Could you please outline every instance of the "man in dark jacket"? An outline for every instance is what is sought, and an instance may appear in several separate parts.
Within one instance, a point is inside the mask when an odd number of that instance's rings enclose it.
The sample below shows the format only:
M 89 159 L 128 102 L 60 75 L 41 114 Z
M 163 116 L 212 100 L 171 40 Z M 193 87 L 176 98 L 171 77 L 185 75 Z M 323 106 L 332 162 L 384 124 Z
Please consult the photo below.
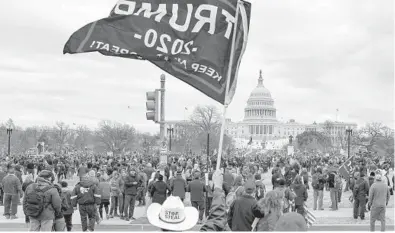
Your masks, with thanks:
M 163 204 L 167 197 L 168 191 L 170 191 L 170 188 L 167 183 L 163 181 L 163 176 L 162 174 L 158 174 L 158 180 L 152 184 L 152 186 L 150 190 L 150 192 L 152 199 L 152 203 L 156 203 Z
M 137 192 L 137 190 L 142 180 L 138 179 L 137 174 L 135 170 L 131 170 L 129 174 L 130 175 L 126 177 L 125 182 L 125 191 L 124 212 L 124 217 L 126 221 L 129 221 L 130 219 L 135 220 L 134 216 L 133 218 Z
M 353 191 L 354 199 L 353 215 L 354 219 L 357 219 L 359 215 L 362 221 L 365 217 L 366 200 L 369 192 L 369 186 L 368 182 L 365 178 L 364 176 L 365 176 L 364 172 L 360 173 L 356 171 L 355 176 L 355 177 L 359 177 L 356 181 L 353 187 L 351 187 Z
M 176 177 L 172 178 L 170 181 L 170 188 L 173 196 L 177 196 L 180 197 L 181 200 L 184 201 L 187 188 L 187 184 L 186 180 L 182 177 L 182 171 L 180 168 L 177 172 Z
M 43 170 L 39 174 L 35 183 L 30 184 L 26 189 L 25 196 L 29 196 L 32 193 L 36 192 L 36 188 L 45 191 L 44 194 L 44 209 L 39 216 L 35 217 L 30 216 L 30 231 L 51 231 L 52 229 L 55 218 L 55 215 L 61 214 L 61 199 L 57 190 L 57 189 L 52 186 L 51 180 L 53 175 L 51 171 Z M 27 203 L 25 197 L 23 205 L 25 213 L 29 204 Z
M 199 219 L 200 223 L 203 219 L 203 216 L 205 208 L 204 201 L 205 196 L 203 192 L 207 192 L 205 184 L 200 180 L 200 173 L 199 171 L 195 171 L 194 176 L 194 180 L 190 182 L 187 188 L 187 192 L 190 192 L 190 198 L 192 206 L 199 210 Z
M 17 209 L 19 201 L 23 196 L 22 185 L 19 179 L 15 174 L 15 170 L 13 165 L 11 165 L 8 169 L 8 175 L 3 178 L 2 183 L 4 194 L 4 216 L 8 219 L 16 219 Z
M 261 218 L 265 216 L 260 210 L 255 199 L 255 192 L 256 188 L 254 180 L 249 180 L 244 184 L 245 192 L 241 197 L 237 199 L 231 204 L 230 209 L 227 220 L 228 224 L 232 231 L 251 231 L 252 227 L 251 226 L 255 218 Z
M 75 187 L 71 195 L 72 206 L 76 207 L 78 202 L 81 220 L 82 230 L 85 231 L 89 230 L 90 231 L 94 231 L 97 211 L 97 205 L 100 205 L 101 199 L 98 188 L 93 179 L 89 179 L 85 176 Z M 89 224 L 88 222 L 89 219 Z

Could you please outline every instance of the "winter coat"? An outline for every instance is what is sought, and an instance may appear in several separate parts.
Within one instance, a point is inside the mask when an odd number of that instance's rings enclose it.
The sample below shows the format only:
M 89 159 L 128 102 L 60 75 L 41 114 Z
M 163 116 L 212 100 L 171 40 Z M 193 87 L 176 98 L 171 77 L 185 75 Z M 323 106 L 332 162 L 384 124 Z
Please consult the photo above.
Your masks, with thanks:
M 372 207 L 372 208 L 377 207 L 383 207 L 385 208 L 388 204 L 390 197 L 390 193 L 386 183 L 385 183 L 382 181 L 377 181 L 371 185 L 369 192 L 368 205 Z
M 299 205 L 303 206 L 304 202 L 307 201 L 308 195 L 306 188 L 304 184 L 292 184 L 291 187 L 295 193 L 296 194 L 295 201 L 295 205 Z
M 150 178 L 155 171 L 152 167 L 148 167 L 143 170 L 143 171 L 147 176 L 148 177 Z
M 318 190 L 322 191 L 324 189 L 326 181 L 325 176 L 325 175 L 318 173 L 317 172 L 318 176 L 318 181 L 319 185 L 318 186 Z
M 2 181 L 2 185 L 4 194 L 7 194 L 16 195 L 20 193 L 23 193 L 22 188 L 22 184 L 19 179 L 15 174 L 9 174 L 5 176 Z
M 121 176 L 120 179 L 120 184 L 119 182 L 120 186 L 120 193 L 123 194 L 125 193 L 125 181 L 127 177 L 128 176 L 124 177 Z
M 55 219 L 55 215 L 59 215 L 61 212 L 61 204 L 62 204 L 60 196 L 56 188 L 53 187 L 44 193 L 45 207 L 43 211 L 38 217 L 34 218 L 35 219 L 40 221 L 47 220 L 53 220 Z M 48 187 L 48 186 L 52 186 L 51 182 L 41 177 L 38 177 L 35 183 L 30 184 L 26 189 L 25 193 L 25 197 L 30 194 L 30 193 L 35 192 L 35 189 L 38 188 L 42 190 Z M 24 198 L 23 202 L 23 206 L 24 210 L 25 211 L 27 207 L 26 198 Z
M 364 200 L 368 194 L 369 192 L 369 185 L 367 180 L 363 177 L 359 177 L 355 182 L 355 183 L 352 188 L 354 199 Z
M 181 175 L 177 175 L 176 177 L 170 180 L 170 189 L 172 193 L 173 196 L 177 196 L 183 199 L 185 198 L 185 194 L 187 190 L 187 183 L 185 179 L 183 179 Z
M 137 195 L 137 188 L 140 186 L 141 182 L 138 178 L 139 177 L 133 176 L 133 177 L 129 175 L 129 176 L 126 177 L 125 182 L 125 195 Z
M 188 186 L 187 188 L 187 192 L 190 192 L 190 200 L 193 201 L 204 201 L 204 196 L 205 198 L 204 192 L 206 192 L 206 187 L 204 183 L 200 180 L 198 179 L 194 179 L 196 180 L 191 181 Z
M 118 197 L 119 196 L 121 192 L 120 188 L 121 182 L 121 178 L 112 178 L 110 181 L 111 195 L 115 197 Z
M 256 231 L 274 231 L 276 224 L 280 217 L 282 213 L 283 212 L 277 213 L 273 213 L 269 212 L 269 213 L 259 220 L 257 224 Z
M 101 202 L 101 196 L 99 192 L 99 190 L 96 184 L 90 179 L 84 179 L 76 185 L 73 191 L 71 196 L 72 204 L 75 208 L 77 206 L 77 202 L 80 205 L 91 205 L 95 204 L 99 205 Z
M 61 199 L 66 201 L 68 208 L 65 210 L 63 212 L 64 215 L 69 215 L 74 213 L 73 204 L 72 206 L 71 198 L 71 194 L 72 192 L 67 188 L 62 188 Z
M 163 181 L 157 181 L 153 183 L 150 192 L 152 199 L 152 203 L 156 203 L 163 204 L 167 197 L 167 191 L 170 191 L 170 187 Z
M 98 188 L 99 188 L 99 192 L 101 196 L 101 200 L 110 200 L 111 188 L 110 183 L 107 181 L 102 181 L 101 183 L 100 181 Z
M 260 210 L 254 197 L 247 195 L 243 195 L 237 199 L 231 204 L 227 220 L 228 224 L 232 231 L 251 231 L 252 227 L 251 226 L 255 218 L 261 218 L 265 216 Z
M 220 231 L 225 231 L 227 227 L 227 215 L 225 205 L 225 194 L 223 190 L 221 189 L 215 188 L 213 194 L 212 205 L 211 203 L 210 213 L 207 220 L 204 225 L 199 230 L 204 232 L 207 231 L 211 232 Z
M 1 171 L 0 174 L 0 188 L 2 188 L 2 182 L 3 178 L 8 174 L 5 172 Z

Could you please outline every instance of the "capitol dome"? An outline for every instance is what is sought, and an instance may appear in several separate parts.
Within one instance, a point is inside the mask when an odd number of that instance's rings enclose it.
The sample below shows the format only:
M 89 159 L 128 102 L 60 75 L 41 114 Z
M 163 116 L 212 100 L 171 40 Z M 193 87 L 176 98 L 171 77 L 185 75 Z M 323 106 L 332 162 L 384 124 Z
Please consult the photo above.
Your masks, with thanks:
M 274 126 L 277 122 L 276 115 L 276 109 L 274 105 L 274 101 L 269 90 L 264 86 L 263 82 L 262 71 L 260 71 L 257 85 L 252 91 L 247 102 L 247 105 L 244 110 L 245 113 L 244 118 L 244 122 L 248 125 L 249 131 L 248 129 L 249 134 L 254 137 L 265 138 L 272 136 L 274 133 Z
M 263 86 L 263 79 L 260 75 L 260 78 L 258 80 L 258 84 L 256 88 L 252 91 L 250 95 L 250 99 L 255 99 L 270 98 L 271 100 L 271 94 L 269 90 Z

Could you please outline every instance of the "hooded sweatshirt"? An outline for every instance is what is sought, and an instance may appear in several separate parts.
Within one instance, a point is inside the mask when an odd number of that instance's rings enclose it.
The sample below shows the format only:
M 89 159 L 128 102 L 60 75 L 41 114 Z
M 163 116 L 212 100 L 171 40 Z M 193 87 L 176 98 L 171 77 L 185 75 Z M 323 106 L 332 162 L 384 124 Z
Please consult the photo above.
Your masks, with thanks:
M 77 206 L 77 202 L 80 205 L 91 205 L 95 204 L 99 205 L 101 202 L 101 196 L 97 187 L 97 186 L 92 179 L 84 179 L 76 185 L 73 191 L 71 196 L 72 204 L 75 208 Z

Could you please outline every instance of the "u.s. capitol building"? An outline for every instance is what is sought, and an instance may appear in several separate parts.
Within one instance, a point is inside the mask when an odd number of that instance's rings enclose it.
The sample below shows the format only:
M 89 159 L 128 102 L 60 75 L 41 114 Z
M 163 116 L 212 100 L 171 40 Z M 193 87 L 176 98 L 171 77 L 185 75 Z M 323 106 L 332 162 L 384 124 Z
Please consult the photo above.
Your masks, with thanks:
M 257 148 L 276 149 L 280 149 L 287 144 L 290 136 L 294 137 L 306 131 L 313 131 L 322 132 L 331 138 L 335 145 L 339 137 L 346 137 L 345 131 L 348 127 L 355 129 L 358 125 L 354 123 L 348 123 L 333 121 L 329 123 L 317 123 L 307 124 L 299 123 L 292 119 L 286 122 L 279 121 L 277 118 L 277 112 L 274 100 L 269 90 L 264 86 L 262 72 L 260 71 L 257 85 L 252 91 L 244 109 L 244 120 L 237 122 L 232 122 L 231 119 L 227 119 L 226 129 L 225 133 L 234 139 L 238 149 L 244 147 L 252 140 L 252 146 Z M 192 124 L 188 121 L 169 121 L 166 125 L 173 127 L 175 138 L 183 130 L 185 125 Z
M 252 138 L 253 144 L 258 146 L 264 143 L 266 147 L 280 147 L 287 143 L 290 135 L 294 137 L 306 131 L 314 131 L 323 132 L 326 134 L 335 142 L 337 137 L 341 136 L 345 136 L 345 131 L 347 127 L 356 128 L 358 124 L 352 123 L 336 122 L 331 122 L 331 124 L 323 123 L 304 124 L 299 123 L 292 119 L 286 122 L 278 121 L 275 103 L 270 91 L 264 86 L 263 81 L 262 72 L 260 70 L 257 86 L 252 91 L 244 109 L 244 119 L 239 122 L 232 122 L 229 118 L 227 121 L 227 125 L 226 134 L 233 137 L 236 141 L 236 144 L 240 144 L 239 147 Z

